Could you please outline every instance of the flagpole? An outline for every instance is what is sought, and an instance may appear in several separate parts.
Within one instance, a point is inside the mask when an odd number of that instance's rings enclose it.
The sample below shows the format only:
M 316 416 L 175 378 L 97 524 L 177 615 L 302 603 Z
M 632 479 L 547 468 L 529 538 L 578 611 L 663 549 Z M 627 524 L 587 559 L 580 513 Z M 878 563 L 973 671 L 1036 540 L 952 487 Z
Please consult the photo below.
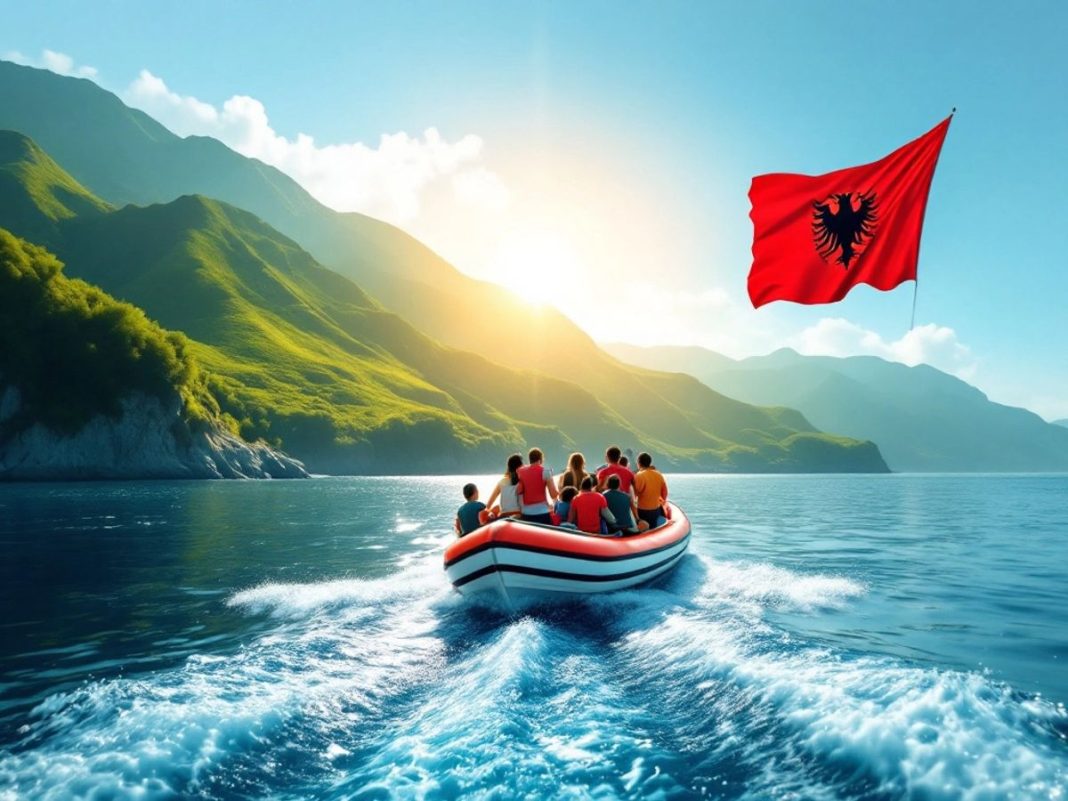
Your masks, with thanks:
M 912 306 L 910 325 L 910 332 L 914 330 L 918 289 L 918 262 L 917 264 L 916 275 L 914 279 L 914 292 Z M 951 110 L 950 117 L 954 116 L 957 110 L 955 106 Z
M 916 309 L 916 305 L 918 290 L 918 270 L 916 277 L 914 280 L 914 291 L 910 327 L 910 331 L 914 330 Z

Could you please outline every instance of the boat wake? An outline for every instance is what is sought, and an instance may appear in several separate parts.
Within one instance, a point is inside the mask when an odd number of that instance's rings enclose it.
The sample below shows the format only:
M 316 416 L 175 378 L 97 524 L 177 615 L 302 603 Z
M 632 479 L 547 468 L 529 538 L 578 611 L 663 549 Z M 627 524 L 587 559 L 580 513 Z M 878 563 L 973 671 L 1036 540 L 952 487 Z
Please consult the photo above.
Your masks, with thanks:
M 980 674 L 922 667 L 892 658 L 821 647 L 776 626 L 767 613 L 829 614 L 865 594 L 865 587 L 844 577 L 803 575 L 768 565 L 715 562 L 695 552 L 661 585 L 530 612 L 518 618 L 471 606 L 446 587 L 438 555 L 416 561 L 386 579 L 262 585 L 231 596 L 229 605 L 271 623 L 235 653 L 192 657 L 177 669 L 90 683 L 73 692 L 54 695 L 33 710 L 15 745 L 0 753 L 0 799 L 77 797 L 340 798 L 566 797 L 873 799 L 919 797 L 931 799 L 1060 798 L 1068 778 L 1068 717 L 1064 707 L 1021 694 Z

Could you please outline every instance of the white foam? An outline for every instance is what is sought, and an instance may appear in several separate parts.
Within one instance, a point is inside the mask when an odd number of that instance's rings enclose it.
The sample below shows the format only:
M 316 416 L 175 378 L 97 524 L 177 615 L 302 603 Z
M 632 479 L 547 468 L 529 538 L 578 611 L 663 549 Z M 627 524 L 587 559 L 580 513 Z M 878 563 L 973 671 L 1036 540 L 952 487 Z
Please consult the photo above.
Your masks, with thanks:
M 523 618 L 502 629 L 488 644 L 465 655 L 458 664 L 448 664 L 431 694 L 382 734 L 367 762 L 353 765 L 344 785 L 335 788 L 343 798 L 356 788 L 375 787 L 401 798 L 453 797 L 461 793 L 465 798 L 544 797 L 548 794 L 579 799 L 620 797 L 626 784 L 635 797 L 656 798 L 679 792 L 679 784 L 657 766 L 664 757 L 662 749 L 644 735 L 637 720 L 647 713 L 632 704 L 602 672 L 604 666 L 583 642 L 539 619 Z
M 888 658 L 851 657 L 825 649 L 782 645 L 780 634 L 766 626 L 710 617 L 701 609 L 674 610 L 657 626 L 631 632 L 624 637 L 630 672 L 639 673 L 654 687 L 663 687 L 667 713 L 700 710 L 699 720 L 716 723 L 712 730 L 700 734 L 710 742 L 726 737 L 735 737 L 743 757 L 759 776 L 745 797 L 759 798 L 796 786 L 801 797 L 819 797 L 835 787 L 836 776 L 865 777 L 888 796 L 919 796 L 932 799 L 1059 798 L 1068 779 L 1068 757 L 1054 730 L 1068 724 L 1064 708 L 1036 700 L 1028 701 L 983 675 L 908 666 Z M 777 752 L 798 754 L 808 773 L 791 772 L 788 760 L 775 759 Z M 760 744 L 770 739 L 776 744 L 766 754 Z
M 432 563 L 424 558 L 413 565 L 382 579 L 345 579 L 308 583 L 269 583 L 235 593 L 227 602 L 229 606 L 240 607 L 255 613 L 267 612 L 279 617 L 305 617 L 310 614 L 330 609 L 351 609 L 355 607 L 377 607 L 383 604 L 426 596 L 430 594 L 452 592 L 444 580 L 440 562 Z
M 0 751 L 0 789 L 0 799 L 148 798 L 196 795 L 207 777 L 218 776 L 223 764 L 267 744 L 286 742 L 285 730 L 299 721 L 298 739 L 323 740 L 318 752 L 333 761 L 344 757 L 337 741 L 367 718 L 387 714 L 396 698 L 433 678 L 428 668 L 441 659 L 442 642 L 430 634 L 435 624 L 432 600 L 398 576 L 378 582 L 329 582 L 323 585 L 268 585 L 235 595 L 233 605 L 275 611 L 284 617 L 302 616 L 302 625 L 275 630 L 234 655 L 191 656 L 182 667 L 139 678 L 93 682 L 76 691 L 52 695 L 33 710 L 17 751 Z M 382 614 L 372 619 L 365 614 L 373 600 Z
M 758 606 L 762 609 L 805 612 L 842 608 L 850 601 L 866 594 L 866 589 L 863 584 L 847 577 L 799 573 L 765 563 L 750 564 L 706 560 L 708 579 L 702 589 L 702 597 Z
M 1023 697 L 981 675 L 915 667 L 893 659 L 858 656 L 789 640 L 762 616 L 768 608 L 813 612 L 835 608 L 864 593 L 863 586 L 848 579 L 690 557 L 661 587 L 597 598 L 581 609 L 511 620 L 482 616 L 449 591 L 438 552 L 385 579 L 266 585 L 238 592 L 228 601 L 234 608 L 277 616 L 280 623 L 236 654 L 191 656 L 182 667 L 136 678 L 99 682 L 46 699 L 33 712 L 17 749 L 0 753 L 0 789 L 0 799 L 78 797 L 148 798 L 196 795 L 239 763 L 265 783 L 247 794 L 275 796 L 297 792 L 282 773 L 271 774 L 258 763 L 303 751 L 301 791 L 316 797 L 348 797 L 377 788 L 392 797 L 539 797 L 547 790 L 570 798 L 669 797 L 700 792 L 738 798 L 922 797 L 932 799 L 1058 799 L 1068 775 L 1068 757 L 1060 734 L 1068 724 L 1065 708 Z

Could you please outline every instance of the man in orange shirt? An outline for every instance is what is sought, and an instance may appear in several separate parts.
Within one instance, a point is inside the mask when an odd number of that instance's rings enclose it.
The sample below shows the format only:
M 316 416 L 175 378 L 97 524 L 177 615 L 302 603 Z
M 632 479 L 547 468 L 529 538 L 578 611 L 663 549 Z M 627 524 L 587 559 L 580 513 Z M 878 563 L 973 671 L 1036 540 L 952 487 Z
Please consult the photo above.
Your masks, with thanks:
M 669 496 L 666 482 L 662 474 L 652 466 L 652 460 L 650 454 L 642 451 L 637 458 L 639 470 L 634 479 L 634 489 L 637 501 L 637 508 L 639 519 L 647 521 L 651 529 L 659 525 L 664 517 L 663 506 Z

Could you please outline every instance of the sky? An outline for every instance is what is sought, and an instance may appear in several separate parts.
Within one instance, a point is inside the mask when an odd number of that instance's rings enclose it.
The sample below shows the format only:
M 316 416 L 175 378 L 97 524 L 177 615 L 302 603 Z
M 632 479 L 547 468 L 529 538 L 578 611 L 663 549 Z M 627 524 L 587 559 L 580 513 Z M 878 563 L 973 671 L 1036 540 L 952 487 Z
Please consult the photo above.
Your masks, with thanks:
M 955 2 L 689 3 L 355 3 L 165 2 L 1 2 L 0 57 L 90 78 L 183 135 L 207 134 L 287 172 L 327 205 L 383 218 L 415 234 L 471 275 L 499 282 L 534 302 L 553 303 L 600 341 L 702 345 L 738 358 L 784 347 L 833 355 L 872 354 L 909 363 L 927 362 L 974 383 L 998 401 L 1030 408 L 1049 419 L 1068 417 L 1068 215 L 1064 199 L 1068 185 L 1068 47 L 1068 4 Z M 910 331 L 913 284 L 886 293 L 859 286 L 839 305 L 805 306 L 781 302 L 753 310 L 745 293 L 752 235 L 747 194 L 752 176 L 769 172 L 819 173 L 876 160 L 936 125 L 957 107 L 932 187 L 920 257 L 915 328 Z

